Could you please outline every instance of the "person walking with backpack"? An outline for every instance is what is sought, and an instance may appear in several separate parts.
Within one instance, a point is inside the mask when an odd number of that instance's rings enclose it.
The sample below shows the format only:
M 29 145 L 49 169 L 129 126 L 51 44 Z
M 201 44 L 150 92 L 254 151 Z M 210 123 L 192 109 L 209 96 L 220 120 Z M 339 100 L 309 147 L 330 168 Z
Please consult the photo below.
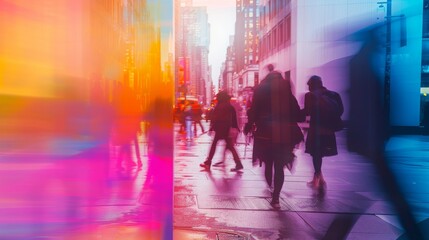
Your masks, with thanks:
M 326 188 L 326 182 L 323 177 L 321 168 L 322 166 L 322 157 L 338 155 L 335 132 L 342 128 L 341 116 L 344 110 L 341 98 L 339 94 L 324 87 L 320 76 L 315 75 L 310 77 L 307 83 L 309 88 L 309 92 L 305 94 L 304 108 L 301 110 L 303 115 L 310 116 L 309 128 L 305 144 L 305 152 L 310 154 L 312 158 L 314 170 L 314 175 L 312 180 L 306 184 L 310 187 L 319 188 L 319 187 Z
M 237 118 L 235 109 L 230 102 L 230 97 L 226 91 L 221 91 L 216 96 L 218 102 L 211 115 L 210 131 L 214 131 L 215 135 L 210 149 L 209 154 L 205 162 L 201 163 L 200 166 L 208 170 L 210 169 L 211 165 L 215 152 L 218 140 L 224 139 L 226 143 L 226 149 L 230 150 L 233 156 L 234 162 L 235 160 L 236 167 L 231 169 L 231 171 L 238 171 L 244 168 L 241 162 L 237 152 L 234 146 L 232 138 L 230 134 L 231 128 L 238 130 Z

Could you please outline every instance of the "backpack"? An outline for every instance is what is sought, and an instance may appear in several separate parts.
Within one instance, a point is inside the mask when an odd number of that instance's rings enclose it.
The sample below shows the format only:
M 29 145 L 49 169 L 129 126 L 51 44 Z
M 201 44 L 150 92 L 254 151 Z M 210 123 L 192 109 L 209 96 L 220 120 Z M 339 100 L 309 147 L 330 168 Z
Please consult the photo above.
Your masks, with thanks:
M 320 125 L 334 131 L 341 131 L 344 127 L 343 122 L 341 116 L 344 110 L 341 98 L 339 94 L 333 91 L 327 90 L 320 94 L 318 98 L 318 102 L 320 111 Z

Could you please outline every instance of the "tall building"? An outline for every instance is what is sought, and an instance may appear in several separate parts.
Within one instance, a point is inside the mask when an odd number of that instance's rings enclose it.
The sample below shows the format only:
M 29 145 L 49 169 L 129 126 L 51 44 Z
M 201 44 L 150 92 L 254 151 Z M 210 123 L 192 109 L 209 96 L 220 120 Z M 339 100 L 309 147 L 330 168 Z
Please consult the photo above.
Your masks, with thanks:
M 258 35 L 260 23 L 259 17 L 260 13 L 259 9 L 260 1 L 258 0 L 237 0 L 236 5 L 236 14 L 235 37 L 235 43 L 234 41 L 236 56 L 236 71 L 239 72 L 244 69 L 248 65 L 257 64 L 259 61 L 259 40 Z
M 237 95 L 241 89 L 247 86 L 254 86 L 255 82 L 254 81 L 257 72 L 259 60 L 259 39 L 258 35 L 260 26 L 260 18 L 259 20 L 260 12 L 260 0 L 236 0 L 236 14 L 235 33 L 234 48 L 233 46 L 235 61 L 234 69 L 235 75 L 231 91 L 235 95 Z
M 236 86 L 236 81 L 234 81 L 235 61 L 234 40 L 234 36 L 230 36 L 230 41 L 226 51 L 225 60 L 222 65 L 219 86 L 219 90 L 223 90 L 228 92 L 231 95 L 235 95 L 236 91 L 235 92 Z
M 141 110 L 147 109 L 148 105 L 157 95 L 157 89 L 162 82 L 161 65 L 161 49 L 159 9 L 157 9 L 157 4 L 158 0 L 154 1 L 140 0 L 129 0 L 125 1 L 117 0 L 106 0 L 102 1 L 88 2 L 88 9 L 95 11 L 88 14 L 89 20 L 89 35 L 90 47 L 88 48 L 92 61 L 90 77 L 91 90 L 92 98 L 101 98 L 110 101 L 113 99 L 114 90 L 120 82 L 132 88 L 141 102 Z
M 210 39 L 210 26 L 208 23 L 207 7 L 196 7 L 192 5 L 192 1 L 186 0 L 178 2 L 175 7 L 176 15 L 175 24 L 176 28 L 175 32 L 176 66 L 176 97 L 185 96 L 192 96 L 198 98 L 201 103 L 206 104 L 208 100 L 207 95 L 209 84 L 209 71 L 208 58 Z

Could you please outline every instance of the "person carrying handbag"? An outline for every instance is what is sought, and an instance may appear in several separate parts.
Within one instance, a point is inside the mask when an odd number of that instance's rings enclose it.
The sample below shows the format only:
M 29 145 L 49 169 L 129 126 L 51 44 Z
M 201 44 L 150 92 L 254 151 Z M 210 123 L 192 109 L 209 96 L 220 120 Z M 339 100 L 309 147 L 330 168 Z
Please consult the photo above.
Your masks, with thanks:
M 230 97 L 226 91 L 221 91 L 216 96 L 218 102 L 212 113 L 211 119 L 210 130 L 215 132 L 214 138 L 210 148 L 209 154 L 207 158 L 200 166 L 208 170 L 210 169 L 211 165 L 215 152 L 218 141 L 223 139 L 226 143 L 226 149 L 230 150 L 233 156 L 234 161 L 236 165 L 231 171 L 238 171 L 244 168 L 243 166 L 234 145 L 233 139 L 230 135 L 231 128 L 235 128 L 238 131 L 237 117 L 236 112 L 234 108 L 230 102 Z

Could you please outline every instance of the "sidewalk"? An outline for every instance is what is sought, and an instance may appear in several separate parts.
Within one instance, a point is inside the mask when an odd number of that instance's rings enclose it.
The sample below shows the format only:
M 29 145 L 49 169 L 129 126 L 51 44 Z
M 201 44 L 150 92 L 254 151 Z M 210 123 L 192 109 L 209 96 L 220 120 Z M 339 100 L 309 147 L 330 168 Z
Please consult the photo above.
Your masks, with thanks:
M 194 143 L 189 145 L 181 141 L 176 141 L 175 154 L 174 211 L 174 239 L 232 239 L 232 234 L 237 234 L 237 239 L 320 239 L 333 233 L 329 228 L 335 219 L 337 225 L 345 221 L 355 221 L 347 239 L 395 239 L 401 236 L 403 231 L 396 217 L 393 207 L 386 199 L 383 189 L 371 163 L 367 160 L 346 150 L 344 133 L 340 132 L 337 137 L 339 152 L 337 156 L 325 158 L 322 169 L 328 185 L 327 190 L 324 194 L 307 187 L 306 182 L 312 179 L 313 171 L 311 157 L 303 152 L 303 144 L 296 152 L 297 158 L 295 172 L 292 174 L 286 170 L 285 182 L 281 197 L 281 210 L 273 210 L 269 203 L 270 197 L 263 175 L 263 168 L 251 166 L 251 146 L 245 146 L 242 134 L 237 148 L 245 167 L 241 173 L 229 172 L 230 168 L 235 167 L 231 155 L 227 154 L 226 167 L 213 167 L 209 173 L 198 166 L 206 158 L 211 141 L 210 135 L 204 134 L 195 139 Z M 220 160 L 223 147 L 219 143 L 213 162 Z M 408 138 L 394 138 L 392 142 L 399 145 Z M 426 198 L 419 195 L 422 205 L 427 205 Z M 429 193 L 424 188 L 414 189 L 414 191 Z M 423 212 L 419 220 L 426 219 L 429 215 Z
M 0 151 L 0 186 L 2 190 L 0 194 L 0 239 L 50 239 L 86 239 L 168 239 L 171 234 L 171 193 L 172 177 L 164 174 L 168 169 L 154 172 L 154 168 L 159 165 L 158 160 L 147 156 L 145 140 L 142 136 L 139 140 L 141 149 L 140 153 L 143 161 L 143 168 L 139 168 L 125 165 L 123 170 L 118 170 L 116 166 L 118 147 L 113 145 L 98 145 L 79 140 L 75 141 L 49 138 L 39 142 L 28 141 L 26 148 L 18 146 L 8 151 Z M 49 146 L 44 148 L 38 146 Z

